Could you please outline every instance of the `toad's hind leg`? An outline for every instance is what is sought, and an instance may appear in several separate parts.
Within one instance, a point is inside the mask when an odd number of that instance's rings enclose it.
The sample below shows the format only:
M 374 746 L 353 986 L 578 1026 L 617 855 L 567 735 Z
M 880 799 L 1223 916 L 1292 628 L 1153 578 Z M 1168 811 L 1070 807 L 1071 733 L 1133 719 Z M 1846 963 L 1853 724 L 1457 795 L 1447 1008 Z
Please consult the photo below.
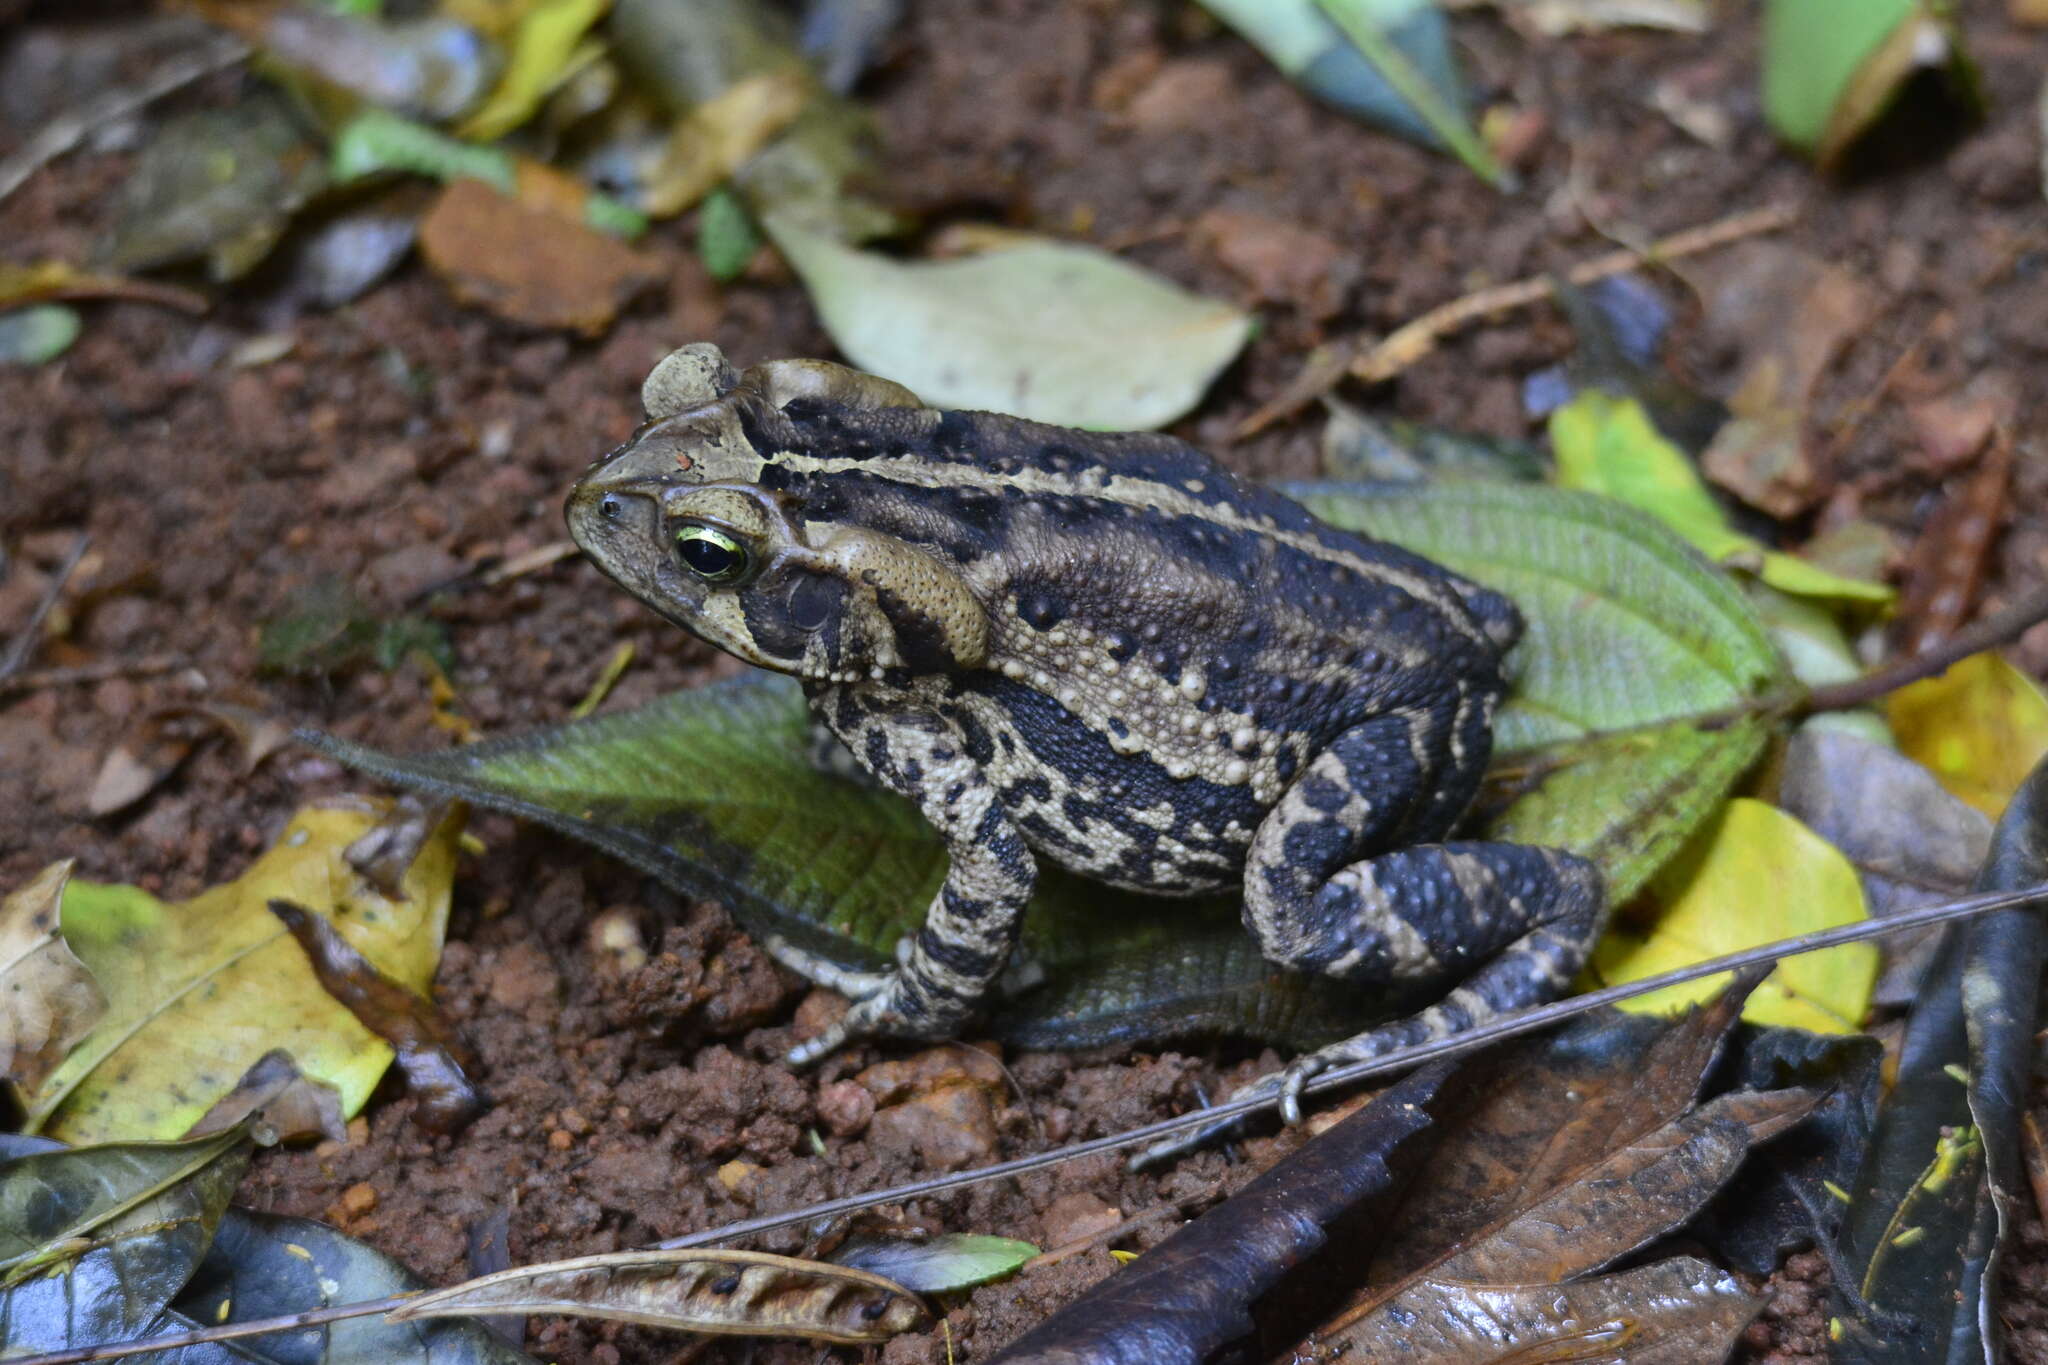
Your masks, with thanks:
M 1591 862 L 1559 850 L 1495 842 L 1418 842 L 1370 856 L 1394 839 L 1434 839 L 1443 833 L 1431 800 L 1446 778 L 1432 768 L 1430 751 L 1410 742 L 1410 725 L 1385 716 L 1347 733 L 1314 760 L 1255 835 L 1246 871 L 1246 919 L 1267 957 L 1283 965 L 1370 987 L 1448 990 L 1436 1005 L 1308 1055 L 1255 1091 L 1284 1094 L 1288 1120 L 1298 1119 L 1297 1090 L 1315 1072 L 1463 1031 L 1496 1015 L 1560 996 L 1583 964 L 1600 927 L 1604 899 L 1600 874 Z M 1426 824 L 1404 829 L 1396 793 L 1423 800 Z M 1375 797 L 1396 809 L 1376 809 Z

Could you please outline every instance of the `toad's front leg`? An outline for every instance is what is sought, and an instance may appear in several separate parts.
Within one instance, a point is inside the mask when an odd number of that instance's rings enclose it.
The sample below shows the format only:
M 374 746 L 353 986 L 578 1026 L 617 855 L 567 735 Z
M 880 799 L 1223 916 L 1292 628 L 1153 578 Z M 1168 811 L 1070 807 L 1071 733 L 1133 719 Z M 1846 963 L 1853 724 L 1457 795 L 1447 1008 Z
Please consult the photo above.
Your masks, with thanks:
M 855 755 L 885 786 L 914 800 L 948 846 L 951 868 L 899 968 L 877 973 L 828 972 L 781 947 L 776 954 L 799 971 L 855 999 L 838 1024 L 792 1050 L 788 1062 L 799 1066 L 819 1060 L 850 1040 L 864 1037 L 943 1038 L 954 1036 L 976 1010 L 1011 954 L 1036 877 L 1035 861 L 992 786 L 949 724 L 926 714 L 893 715 L 864 725 L 839 723 L 835 697 L 814 698 Z M 856 706 L 843 708 L 849 717 L 862 711 Z

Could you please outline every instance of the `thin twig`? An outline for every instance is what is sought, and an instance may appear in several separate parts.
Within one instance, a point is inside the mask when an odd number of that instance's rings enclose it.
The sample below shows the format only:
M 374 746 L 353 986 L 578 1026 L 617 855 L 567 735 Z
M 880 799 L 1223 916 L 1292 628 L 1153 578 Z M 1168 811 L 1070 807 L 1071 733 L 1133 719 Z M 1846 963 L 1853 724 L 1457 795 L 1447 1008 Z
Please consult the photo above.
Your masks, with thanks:
M 1412 320 L 1351 361 L 1347 373 L 1364 383 L 1385 382 L 1426 355 L 1444 338 L 1471 323 L 1544 300 L 1553 294 L 1551 273 L 1483 289 L 1433 309 Z M 1641 250 L 1621 249 L 1579 264 L 1563 274 L 1572 284 L 1584 286 L 1644 265 L 1679 259 L 1789 226 L 1797 218 L 1794 210 L 1780 205 L 1750 210 L 1664 237 Z M 1260 408 L 1237 429 L 1233 436 L 1240 440 L 1295 412 L 1333 386 L 1342 375 L 1324 366 L 1317 373 L 1320 384 L 1291 383 L 1281 397 Z
M 2020 890 L 1981 893 L 1946 903 L 1797 936 L 1505 1016 L 1450 1037 L 1390 1052 L 1376 1059 L 1335 1068 L 1310 1080 L 1303 1091 L 1317 1094 L 1441 1057 L 1465 1054 L 1501 1040 L 1547 1028 L 1579 1014 L 1676 985 L 1801 954 L 1910 931 L 1994 911 L 2048 905 L 2048 882 Z M 883 1204 L 899 1203 L 1139 1144 L 1277 1105 L 1276 1095 L 1232 1100 L 1109 1136 L 968 1171 L 938 1176 L 885 1190 L 828 1201 L 789 1212 L 765 1215 L 655 1244 L 655 1250 L 684 1249 L 718 1243 Z M 72 1365 L 300 1329 L 386 1312 L 412 1296 L 406 1294 L 158 1337 L 9 1358 L 8 1365 Z
M 2048 617 L 2048 586 L 2044 586 L 1962 629 L 1926 651 L 1847 681 L 1811 689 L 1797 709 L 1800 714 L 1856 708 L 1909 684 L 1936 675 L 1968 656 L 2009 642 Z
M 26 672 L 0 679 L 0 695 L 46 690 L 55 687 L 94 683 L 114 678 L 153 676 L 197 665 L 195 659 L 181 655 L 153 655 L 135 659 L 102 660 L 83 665 Z
M 551 542 L 504 561 L 479 575 L 479 582 L 485 586 L 493 586 L 541 569 L 579 553 L 581 548 L 574 542 L 566 539 Z
M 28 661 L 40 639 L 42 626 L 90 546 L 90 533 L 81 531 L 48 586 L 26 624 L 9 646 L 4 656 L 0 656 L 0 683 L 13 675 Z
M 11 156 L 0 162 L 0 201 L 4 201 L 35 172 L 74 148 L 95 130 L 128 117 L 154 101 L 247 58 L 251 49 L 243 42 L 220 35 L 198 51 L 167 58 L 137 86 L 107 92 L 52 120 Z

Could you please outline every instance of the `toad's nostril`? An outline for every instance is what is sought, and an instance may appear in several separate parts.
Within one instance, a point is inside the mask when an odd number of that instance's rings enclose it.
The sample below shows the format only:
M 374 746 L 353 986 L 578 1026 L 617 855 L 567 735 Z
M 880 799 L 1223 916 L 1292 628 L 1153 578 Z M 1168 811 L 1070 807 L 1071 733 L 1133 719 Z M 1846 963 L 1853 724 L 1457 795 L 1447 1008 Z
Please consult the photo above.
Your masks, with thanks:
M 608 520 L 614 520 L 619 517 L 623 509 L 623 502 L 615 495 L 607 495 L 601 499 L 598 509 L 600 516 Z

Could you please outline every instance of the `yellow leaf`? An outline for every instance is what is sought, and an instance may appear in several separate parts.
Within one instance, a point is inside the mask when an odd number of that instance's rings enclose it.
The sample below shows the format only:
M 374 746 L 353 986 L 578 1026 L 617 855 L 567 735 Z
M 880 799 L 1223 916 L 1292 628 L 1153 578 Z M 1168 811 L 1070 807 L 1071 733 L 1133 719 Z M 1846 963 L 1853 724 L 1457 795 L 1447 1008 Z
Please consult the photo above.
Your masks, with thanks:
M 1932 771 L 1948 791 L 1996 820 L 2019 785 L 2048 748 L 2048 698 L 2034 681 L 1991 651 L 1966 657 L 1941 674 L 1894 691 L 1886 703 L 1887 716 L 1901 751 Z
M 399 900 L 382 895 L 344 856 L 350 844 L 375 827 L 390 803 L 351 802 L 303 807 L 277 842 L 237 880 L 211 888 L 189 901 L 168 904 L 132 886 L 71 882 L 64 892 L 61 932 L 108 1000 L 107 1013 L 26 1101 L 28 1127 L 75 1144 L 172 1138 L 183 1133 L 271 1049 L 288 1050 L 304 1075 L 334 1086 L 347 1116 L 358 1112 L 393 1057 L 390 1048 L 322 989 L 299 945 L 266 906 L 272 898 L 289 899 L 329 919 L 354 947 L 389 976 L 426 995 L 441 953 L 462 814 L 456 806 L 429 835 L 403 876 Z
M 592 53 L 584 44 L 585 33 L 608 9 L 612 0 L 542 0 L 521 13 L 511 34 L 506 64 L 489 96 L 454 130 L 459 137 L 476 141 L 492 141 L 524 124 L 555 87 Z
M 1889 603 L 1895 594 L 1885 585 L 1842 577 L 1789 554 L 1771 550 L 1730 528 L 1722 511 L 1682 451 L 1662 437 L 1637 401 L 1588 389 L 1552 415 L 1550 429 L 1559 485 L 1614 497 L 1656 515 L 1717 564 L 1755 574 L 1772 587 L 1793 595 L 1877 604 Z
M 648 176 L 641 205 L 651 218 L 671 217 L 696 203 L 783 130 L 801 113 L 816 89 L 800 69 L 784 69 L 749 77 L 700 105 L 677 122 Z
M 1646 931 L 1624 922 L 1612 928 L 1596 948 L 1592 970 L 1601 985 L 1627 982 L 1781 938 L 1862 920 L 1867 916 L 1860 879 L 1846 857 L 1795 818 L 1761 801 L 1737 797 L 1676 859 L 1652 879 L 1646 897 L 1657 906 L 1655 922 Z M 1874 944 L 1857 943 L 1782 960 L 1749 1000 L 1742 1016 L 1749 1021 L 1833 1033 L 1856 1032 L 1866 1011 L 1880 962 Z M 1635 1012 L 1670 1012 L 1711 998 L 1728 983 L 1725 974 L 1636 997 L 1620 1007 Z

